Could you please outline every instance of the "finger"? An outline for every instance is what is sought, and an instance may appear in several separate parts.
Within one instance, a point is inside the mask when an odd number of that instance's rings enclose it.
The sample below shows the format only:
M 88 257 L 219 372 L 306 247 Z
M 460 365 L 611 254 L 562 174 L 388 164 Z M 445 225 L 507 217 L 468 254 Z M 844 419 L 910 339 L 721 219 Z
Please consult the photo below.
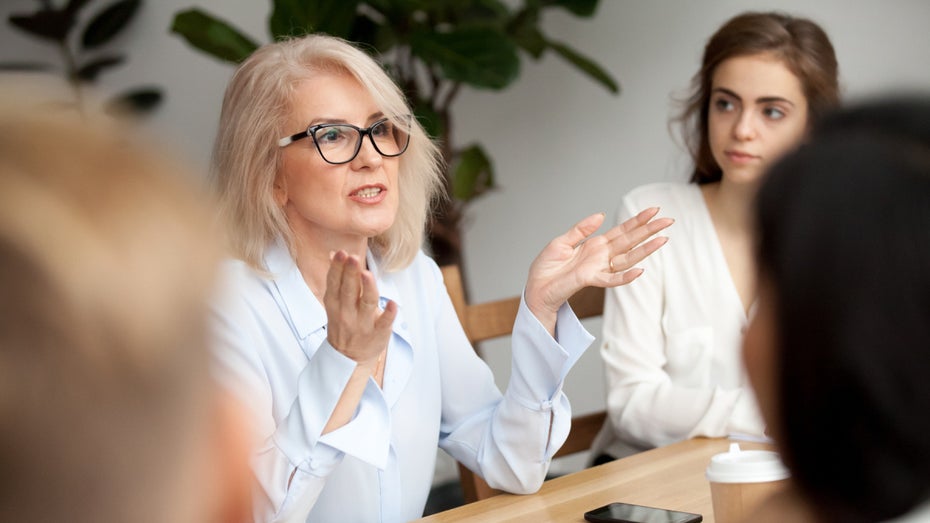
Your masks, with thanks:
M 659 207 L 652 207 L 642 211 L 606 232 L 605 236 L 611 240 L 623 234 L 628 233 L 648 223 L 660 211 Z
M 608 264 L 612 267 L 612 272 L 619 272 L 627 270 L 640 262 L 667 243 L 668 237 L 658 237 L 650 240 L 625 253 L 612 257 Z
M 610 239 L 610 250 L 615 253 L 619 252 L 622 253 L 630 250 L 657 233 L 673 224 L 674 220 L 670 218 L 660 218 L 637 227 L 629 231 L 620 234 Z
M 345 262 L 345 269 L 343 273 L 340 291 L 340 295 L 343 299 L 343 303 L 355 308 L 360 297 L 361 291 L 361 264 L 357 257 L 353 255 L 349 255 Z
M 628 284 L 643 274 L 644 270 L 641 268 L 635 268 L 623 272 L 612 274 L 609 280 L 608 286 L 613 287 L 624 285 Z
M 607 214 L 602 212 L 588 216 L 574 225 L 569 231 L 557 238 L 562 243 L 573 246 L 577 246 L 597 230 L 602 224 Z
M 386 304 L 383 312 L 378 317 L 375 322 L 375 330 L 390 329 L 398 312 L 398 307 L 395 301 L 389 300 Z
M 341 250 L 336 252 L 332 255 L 329 269 L 327 273 L 326 289 L 324 297 L 329 296 L 334 297 L 339 296 L 345 268 L 345 261 L 348 253 Z
M 379 295 L 375 278 L 373 274 L 369 271 L 366 270 L 361 272 L 361 291 L 360 302 L 363 309 L 370 310 L 377 307 L 379 299 Z

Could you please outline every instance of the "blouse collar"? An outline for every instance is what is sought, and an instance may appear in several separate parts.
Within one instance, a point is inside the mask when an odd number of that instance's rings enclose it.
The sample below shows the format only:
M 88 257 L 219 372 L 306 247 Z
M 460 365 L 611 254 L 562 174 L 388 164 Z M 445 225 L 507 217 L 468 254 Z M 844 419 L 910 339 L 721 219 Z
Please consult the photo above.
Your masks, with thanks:
M 303 339 L 327 325 L 325 309 L 308 286 L 283 240 L 279 238 L 266 251 L 264 257 L 265 266 L 271 274 L 271 278 L 279 293 L 297 334 Z M 406 325 L 401 319 L 403 305 L 400 301 L 401 295 L 392 274 L 383 274 L 376 259 L 369 249 L 366 258 L 368 268 L 375 277 L 379 292 L 379 306 L 383 308 L 388 300 L 395 301 L 399 307 L 398 316 L 395 320 L 394 331 L 404 337 L 405 332 L 399 332 L 398 325 Z

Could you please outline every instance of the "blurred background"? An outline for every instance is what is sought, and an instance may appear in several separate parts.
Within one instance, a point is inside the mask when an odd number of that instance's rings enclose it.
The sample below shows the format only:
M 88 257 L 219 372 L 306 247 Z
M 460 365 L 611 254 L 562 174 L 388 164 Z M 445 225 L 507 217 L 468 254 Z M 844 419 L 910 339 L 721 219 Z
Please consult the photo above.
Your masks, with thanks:
M 668 123 L 699 64 L 705 39 L 725 20 L 744 10 L 779 10 L 811 18 L 826 29 L 837 51 L 845 101 L 896 91 L 930 91 L 930 3 L 925 0 L 780 0 L 721 0 L 700 2 L 681 0 L 603 0 L 592 18 L 579 18 L 557 9 L 547 11 L 540 23 L 547 36 L 567 43 L 598 63 L 620 83 L 621 93 L 614 95 L 550 53 L 535 61 L 523 61 L 517 82 L 501 92 L 464 88 L 453 105 L 455 145 L 480 141 L 493 161 L 497 188 L 468 204 L 463 221 L 463 267 L 471 300 L 483 301 L 520 293 L 528 265 L 545 243 L 591 213 L 605 211 L 611 223 L 621 196 L 635 186 L 653 181 L 686 181 L 689 161 Z M 118 93 L 137 86 L 157 86 L 164 99 L 139 123 L 206 171 L 224 88 L 234 67 L 199 52 L 168 30 L 176 13 L 198 6 L 238 27 L 259 43 L 267 42 L 270 1 L 160 0 L 141 3 L 130 25 L 108 44 L 126 55 L 125 62 L 100 75 L 96 83 L 103 93 Z M 63 60 L 54 47 L 10 26 L 9 15 L 33 13 L 43 2 L 32 0 L 4 0 L 0 6 L 0 62 L 43 61 L 57 66 Z M 565 387 L 577 414 L 598 410 L 604 407 L 603 377 L 596 342 L 571 374 Z M 483 347 L 501 386 L 506 386 L 510 357 L 505 344 Z M 438 482 L 455 476 L 450 462 L 442 460 L 437 475 Z M 583 458 L 553 466 L 556 473 L 582 466 Z M 88 16 L 114 2 L 91 0 Z M 0 83 L 26 73 L 0 72 Z M 593 335 L 600 332 L 599 320 L 587 324 Z

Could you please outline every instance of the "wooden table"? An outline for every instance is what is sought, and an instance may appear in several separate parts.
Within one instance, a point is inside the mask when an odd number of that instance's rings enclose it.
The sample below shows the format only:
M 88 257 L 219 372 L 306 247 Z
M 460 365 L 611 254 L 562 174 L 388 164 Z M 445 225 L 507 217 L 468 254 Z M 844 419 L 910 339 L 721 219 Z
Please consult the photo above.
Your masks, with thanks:
M 503 494 L 417 520 L 421 522 L 579 522 L 584 523 L 583 512 L 617 501 L 703 514 L 706 523 L 714 523 L 709 485 L 704 475 L 705 468 L 714 454 L 727 451 L 730 440 L 698 438 L 655 449 L 602 465 L 546 481 L 536 494 L 522 496 Z M 741 449 L 772 449 L 771 445 L 739 441 Z

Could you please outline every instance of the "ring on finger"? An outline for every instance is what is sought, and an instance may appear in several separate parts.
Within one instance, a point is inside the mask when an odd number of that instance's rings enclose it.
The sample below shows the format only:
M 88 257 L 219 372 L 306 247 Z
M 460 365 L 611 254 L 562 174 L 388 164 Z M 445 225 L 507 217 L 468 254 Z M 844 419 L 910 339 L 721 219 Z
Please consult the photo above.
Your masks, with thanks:
M 611 257 L 608 261 L 609 270 L 611 273 L 615 272 L 614 265 Z

